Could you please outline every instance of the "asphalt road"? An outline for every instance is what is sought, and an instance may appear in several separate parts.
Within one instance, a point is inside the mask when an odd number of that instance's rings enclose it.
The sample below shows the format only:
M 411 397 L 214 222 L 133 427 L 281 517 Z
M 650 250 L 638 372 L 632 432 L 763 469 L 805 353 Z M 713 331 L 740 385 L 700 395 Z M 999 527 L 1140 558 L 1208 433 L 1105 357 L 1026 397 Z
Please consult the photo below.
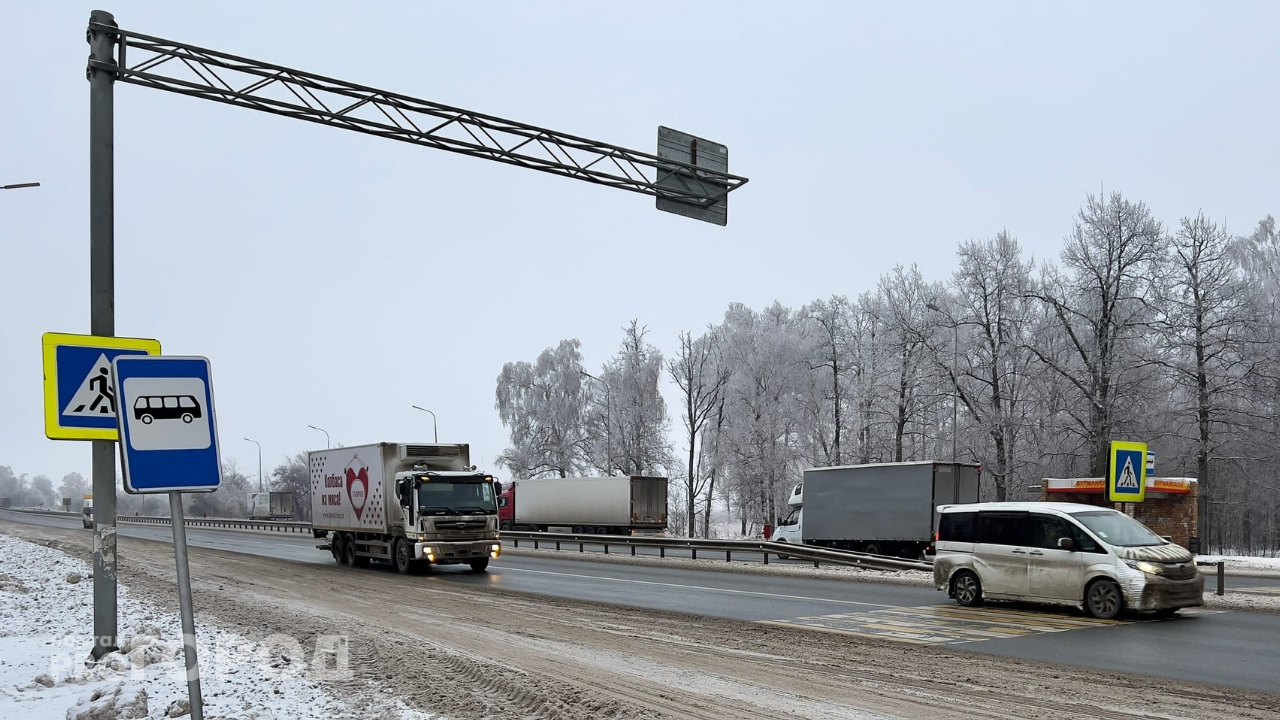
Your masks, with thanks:
M 976 611 L 963 610 L 932 589 L 870 583 L 718 572 L 693 568 L 653 567 L 593 562 L 587 559 L 506 555 L 494 563 L 486 575 L 445 567 L 425 578 L 405 578 L 409 582 L 453 583 L 501 588 L 506 591 L 624 605 L 746 621 L 802 625 L 820 631 L 895 639 L 905 642 L 955 645 L 957 649 L 1276 692 L 1280 668 L 1280 615 L 1253 613 L 1187 613 L 1173 620 L 1100 623 L 1069 611 L 995 604 Z M 189 544 L 241 553 L 276 557 L 302 563 L 332 563 L 328 554 L 316 549 L 313 537 L 188 528 Z M 79 519 L 1 512 L 4 520 L 59 527 L 77 527 Z M 121 535 L 165 541 L 172 539 L 169 527 L 120 524 Z M 1257 578 L 1234 578 L 1240 581 L 1268 582 Z M 356 572 L 386 572 L 375 567 Z

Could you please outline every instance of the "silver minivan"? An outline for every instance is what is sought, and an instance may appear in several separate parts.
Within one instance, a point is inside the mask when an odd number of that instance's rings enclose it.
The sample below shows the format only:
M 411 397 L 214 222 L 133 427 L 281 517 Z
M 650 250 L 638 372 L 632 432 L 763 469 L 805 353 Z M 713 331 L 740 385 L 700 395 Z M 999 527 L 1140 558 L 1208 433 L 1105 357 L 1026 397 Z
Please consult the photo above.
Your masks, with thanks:
M 1101 619 L 1114 619 L 1126 611 L 1150 611 L 1171 615 L 1181 608 L 1203 606 L 1203 580 L 1189 551 L 1164 539 L 1122 512 L 1107 508 L 1073 503 L 1008 502 L 940 506 L 934 570 L 935 586 L 964 606 L 977 606 L 986 599 L 1074 605 Z

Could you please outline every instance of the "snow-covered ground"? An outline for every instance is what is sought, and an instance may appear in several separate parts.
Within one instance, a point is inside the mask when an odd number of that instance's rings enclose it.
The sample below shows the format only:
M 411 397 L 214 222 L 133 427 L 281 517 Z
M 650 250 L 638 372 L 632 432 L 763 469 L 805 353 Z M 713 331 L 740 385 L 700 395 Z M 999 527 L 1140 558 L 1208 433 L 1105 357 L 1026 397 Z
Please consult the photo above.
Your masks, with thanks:
M 119 718 L 164 718 L 189 716 L 179 617 L 131 595 L 122 584 L 119 589 L 118 611 L 121 649 L 91 667 L 85 665 L 92 645 L 92 583 L 87 562 L 60 551 L 0 534 L 0 718 L 7 720 L 113 720 Z M 347 648 L 342 637 L 318 638 L 310 647 L 280 635 L 257 642 L 202 621 L 197 612 L 198 655 L 206 718 L 222 720 L 319 720 L 337 717 L 370 717 L 406 720 L 431 717 L 375 692 L 362 692 L 358 707 L 351 705 Z M 343 692 L 336 691 L 329 681 L 344 683 Z
M 1254 570 L 1280 573 L 1280 558 L 1232 555 L 1197 555 L 1196 560 L 1201 563 L 1215 563 L 1222 561 L 1226 563 L 1226 570 Z

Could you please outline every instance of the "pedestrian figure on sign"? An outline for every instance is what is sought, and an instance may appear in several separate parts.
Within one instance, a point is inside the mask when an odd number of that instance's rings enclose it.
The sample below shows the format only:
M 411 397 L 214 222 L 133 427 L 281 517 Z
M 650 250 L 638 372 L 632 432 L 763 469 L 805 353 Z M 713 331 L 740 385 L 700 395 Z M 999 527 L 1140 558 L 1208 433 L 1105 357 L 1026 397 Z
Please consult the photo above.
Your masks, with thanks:
M 105 368 L 99 368 L 99 374 L 89 380 L 89 388 L 99 393 L 89 407 L 90 411 L 97 411 L 103 414 L 114 414 L 115 408 L 114 391 L 110 388 L 109 371 Z M 106 404 L 99 410 L 99 405 L 106 399 Z

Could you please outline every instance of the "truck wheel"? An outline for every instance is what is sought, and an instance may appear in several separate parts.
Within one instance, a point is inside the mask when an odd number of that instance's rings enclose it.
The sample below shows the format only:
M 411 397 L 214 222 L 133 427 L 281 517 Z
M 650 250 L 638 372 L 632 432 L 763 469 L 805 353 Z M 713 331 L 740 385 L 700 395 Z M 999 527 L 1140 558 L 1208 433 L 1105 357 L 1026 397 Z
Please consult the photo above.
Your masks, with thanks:
M 364 567 L 368 565 L 368 558 L 356 555 L 356 542 L 354 537 L 349 537 L 343 544 L 343 559 L 346 564 L 351 567 Z
M 1089 614 L 1097 619 L 1111 620 L 1120 616 L 1124 609 L 1124 601 L 1122 591 L 1117 583 L 1108 579 L 1100 579 L 1089 586 L 1085 595 L 1085 607 Z
M 393 553 L 395 569 L 402 574 L 407 574 L 412 571 L 415 561 L 412 550 L 403 538 L 399 538 L 395 540 Z
M 790 556 L 779 553 L 777 556 L 780 560 L 789 560 Z M 783 539 L 779 539 L 781 540 L 774 541 L 780 544 L 785 544 L 787 540 Z
M 881 555 L 881 550 L 880 546 L 876 543 L 868 543 L 864 548 L 863 552 L 874 555 Z
M 951 584 L 951 594 L 960 605 L 967 607 L 976 607 L 983 603 L 982 589 L 980 580 L 974 572 L 964 570 L 957 573 L 953 578 Z
M 336 535 L 332 540 L 330 544 L 331 553 L 335 561 L 336 562 L 340 563 L 344 562 L 344 538 L 340 535 Z
M 500 524 L 500 530 L 512 530 L 512 525 L 511 521 L 502 521 Z
M 477 573 L 486 572 L 489 562 L 489 558 L 481 558 L 483 559 L 472 560 L 469 564 L 472 571 Z

